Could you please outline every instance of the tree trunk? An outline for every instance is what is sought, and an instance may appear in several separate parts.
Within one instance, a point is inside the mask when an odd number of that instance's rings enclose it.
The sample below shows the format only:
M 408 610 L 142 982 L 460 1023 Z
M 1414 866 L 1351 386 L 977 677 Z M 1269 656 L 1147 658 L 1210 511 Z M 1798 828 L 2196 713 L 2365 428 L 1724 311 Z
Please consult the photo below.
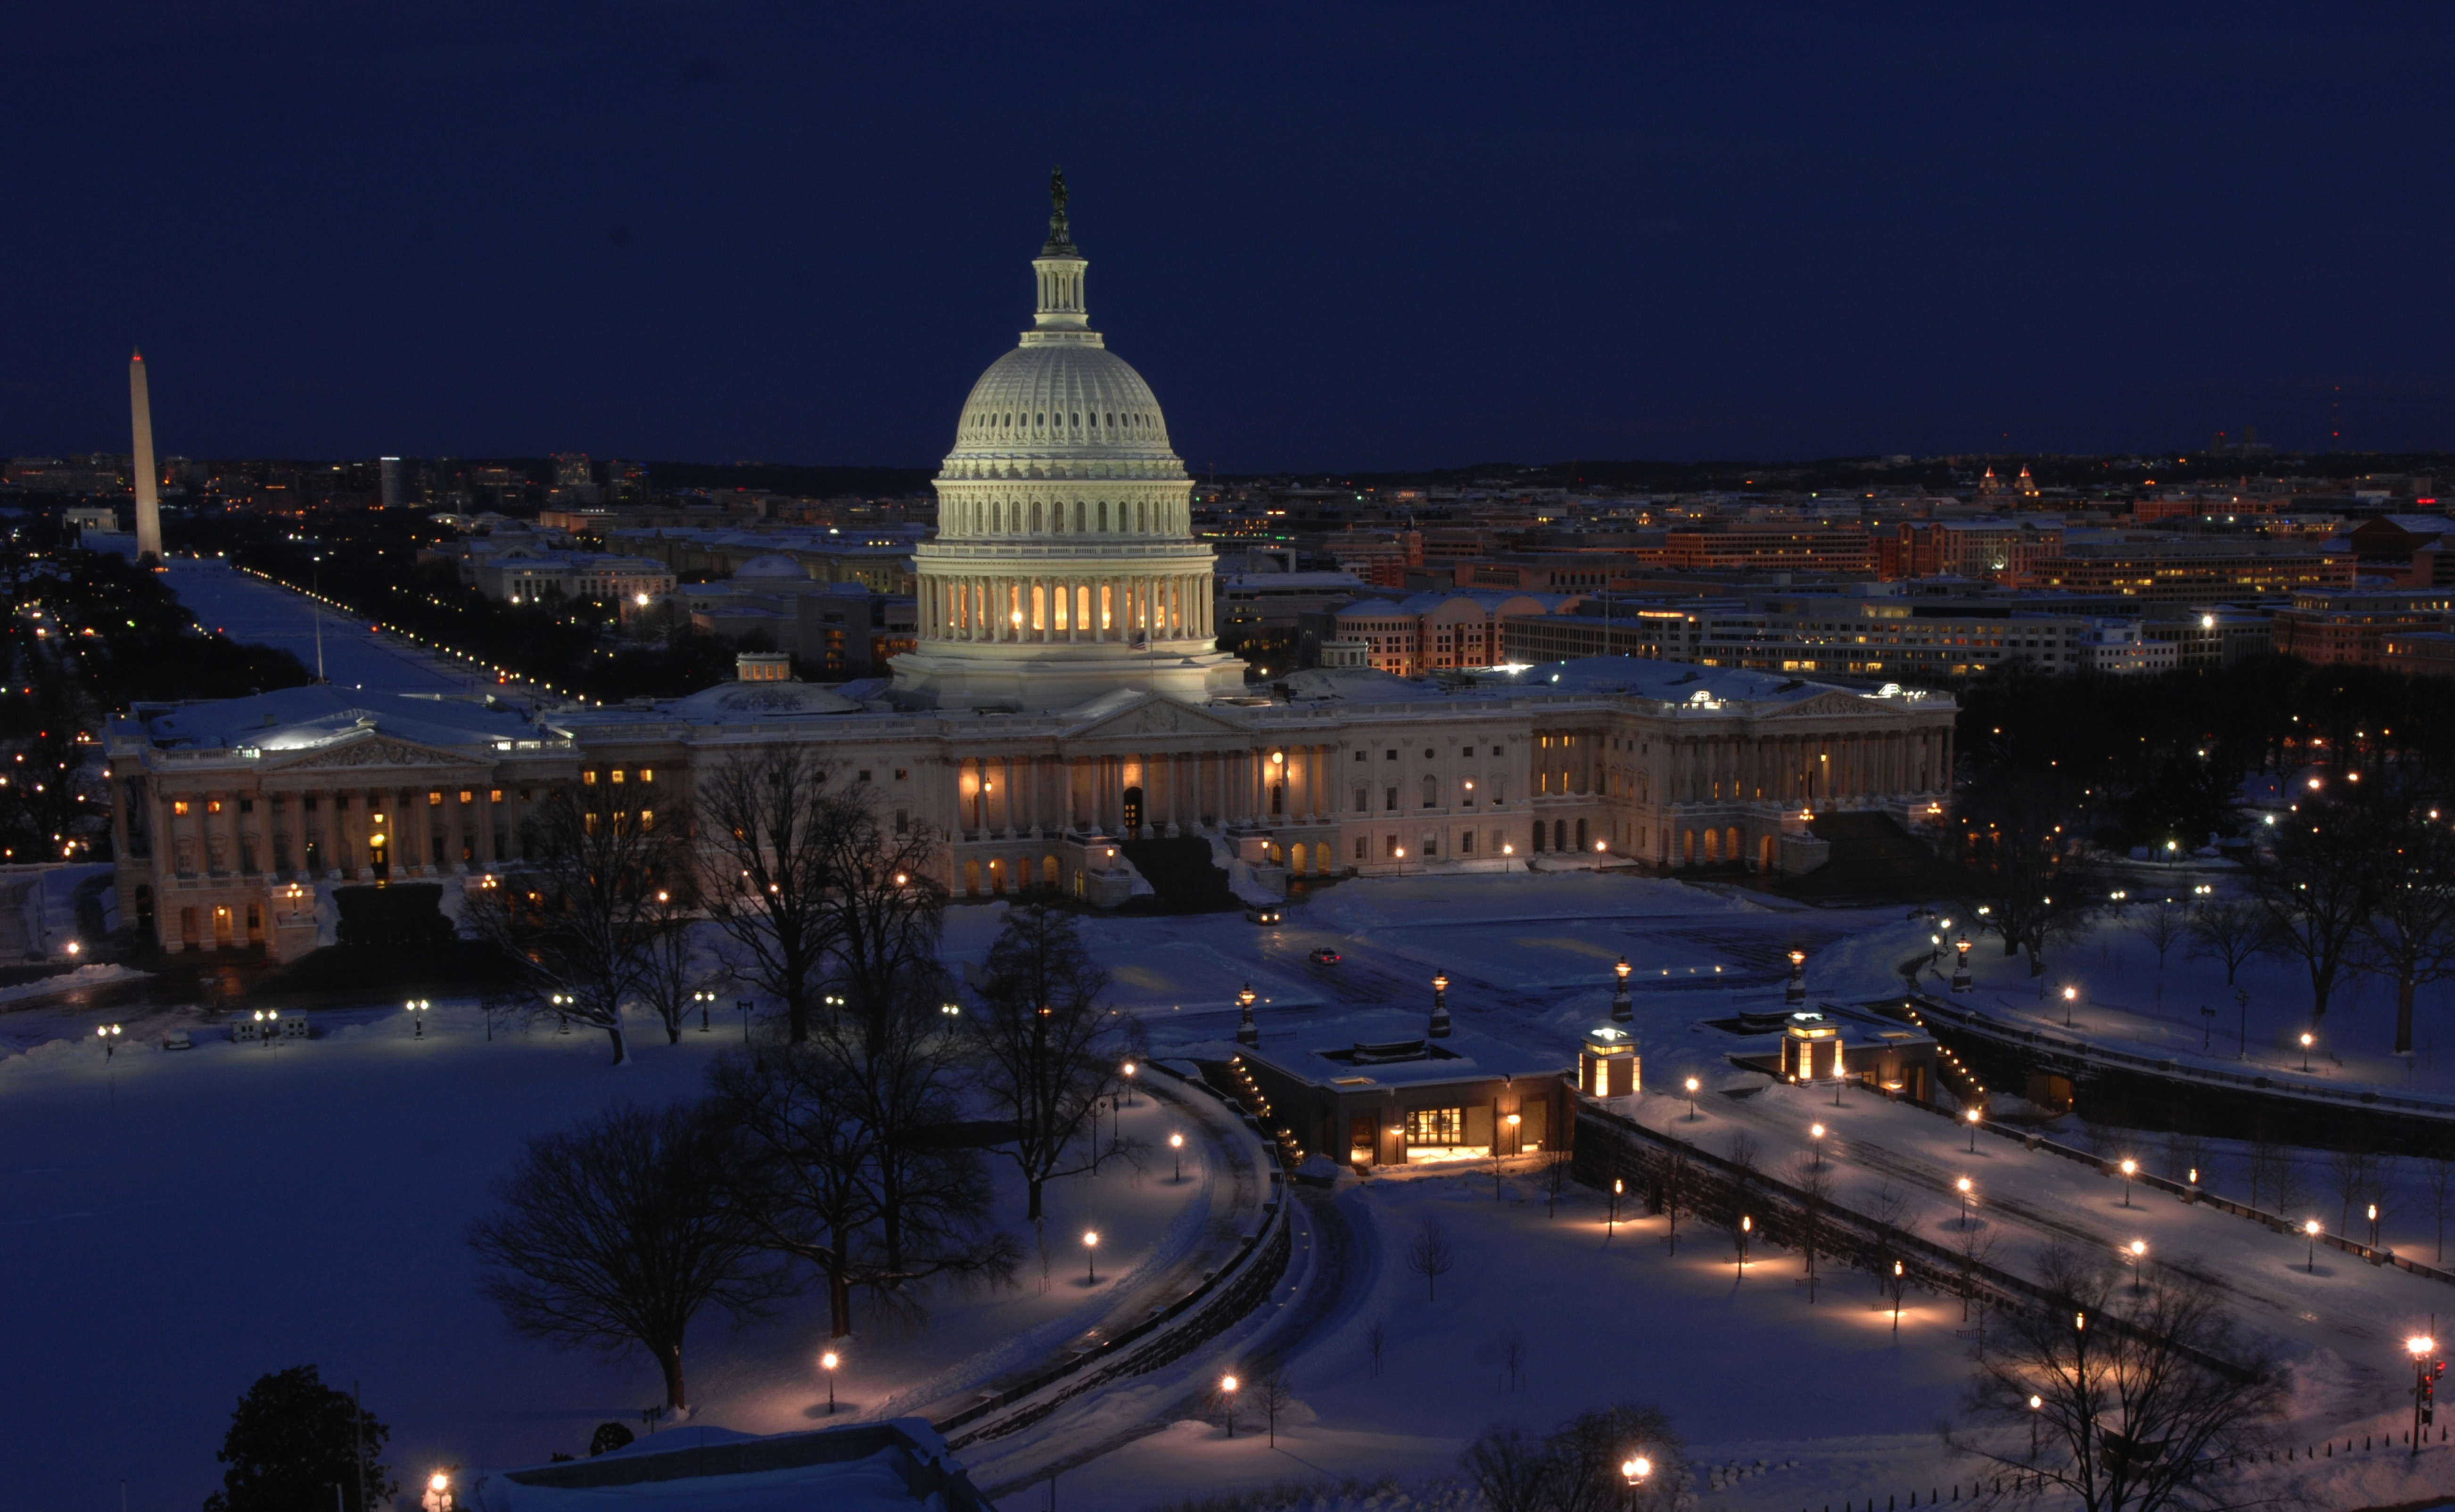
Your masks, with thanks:
M 680 1021 L 679 1018 L 670 1018 L 665 1020 L 665 1025 L 667 1029 L 669 1044 L 678 1044 L 681 1038 L 681 1032 Z
M 1027 1180 L 1028 1202 L 1026 1220 L 1037 1222 L 1043 1219 L 1043 1199 L 1044 1183 L 1042 1179 L 1034 1177 Z
M 686 1406 L 682 1370 L 680 1345 L 676 1343 L 659 1352 L 659 1361 L 665 1383 L 667 1404 L 670 1408 L 680 1409 Z
M 608 1025 L 606 1029 L 612 1047 L 612 1064 L 617 1067 L 625 1066 L 630 1063 L 625 1034 L 618 1017 L 617 1021 Z
M 842 1265 L 839 1263 L 827 1269 L 830 1314 L 830 1337 L 840 1339 L 850 1335 L 850 1286 Z
M 2413 1049 L 2414 1006 L 2416 990 L 2415 978 L 2408 968 L 2397 972 L 2397 1013 L 2394 1052 L 2398 1054 L 2410 1054 Z

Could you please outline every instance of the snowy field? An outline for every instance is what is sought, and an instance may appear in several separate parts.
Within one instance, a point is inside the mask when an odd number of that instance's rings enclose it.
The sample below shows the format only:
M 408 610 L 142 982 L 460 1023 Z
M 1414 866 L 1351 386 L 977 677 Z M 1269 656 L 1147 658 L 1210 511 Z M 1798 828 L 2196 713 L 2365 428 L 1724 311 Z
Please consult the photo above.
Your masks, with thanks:
M 637 1421 L 658 1388 L 644 1364 L 556 1353 L 510 1335 L 481 1297 L 461 1236 L 524 1139 L 619 1099 L 687 1096 L 740 1023 L 669 1046 L 641 1023 L 632 1068 L 609 1069 L 601 1038 L 537 1029 L 488 1043 L 475 1011 L 445 1004 L 419 1040 L 401 1015 L 335 1015 L 313 1042 L 125 1050 L 107 1065 L 89 1039 L 93 1015 L 27 1006 L 0 1015 L 0 1231 L 27 1306 L 6 1410 L 16 1436 L 14 1505 L 106 1508 L 125 1476 L 132 1507 L 192 1507 L 218 1479 L 212 1458 L 232 1401 L 259 1372 L 314 1361 L 394 1425 L 396 1467 L 513 1465 L 580 1449 L 596 1421 Z M 964 1451 L 1011 1509 L 1042 1505 L 1054 1468 L 1060 1506 L 1129 1512 L 1183 1498 L 1321 1477 L 1395 1478 L 1434 1494 L 1469 1438 L 1501 1419 L 1538 1428 L 1613 1399 L 1662 1402 L 1690 1441 L 1702 1509 L 1812 1510 L 1971 1479 L 1935 1437 L 1967 1382 L 1969 1341 L 1958 1302 L 1912 1293 L 1899 1328 L 1864 1278 L 1836 1277 L 1808 1303 L 1795 1256 L 1762 1251 L 1739 1276 L 1727 1241 L 1699 1230 L 1668 1254 L 1659 1218 L 1607 1226 L 1594 1198 L 1573 1189 L 1552 1215 L 1531 1175 L 1449 1170 L 1353 1180 L 1300 1207 L 1297 1261 L 1277 1302 L 1180 1365 L 1075 1402 L 1031 1431 Z M 1613 961 L 1631 960 L 1649 1086 L 1706 1081 L 1695 1140 L 1717 1153 L 1745 1129 L 1777 1169 L 1820 1118 L 1846 1190 L 1886 1179 L 1914 1193 L 1922 1231 L 1950 1242 L 1958 1215 L 1949 1183 L 1971 1175 L 1997 1262 L 2020 1270 L 2040 1242 L 2148 1243 L 2153 1258 L 2219 1275 L 2248 1324 L 2291 1365 L 2297 1438 L 2387 1430 L 2399 1418 L 2398 1340 L 2455 1313 L 2455 1289 L 2305 1248 L 2242 1220 L 2151 1195 L 2002 1139 L 1968 1140 L 1938 1117 L 1853 1093 L 1837 1114 L 1822 1096 L 1768 1088 L 1724 1060 L 1736 1041 L 1705 1020 L 1779 1004 L 1786 950 L 1807 947 L 1811 994 L 1847 1001 L 1884 996 L 1933 926 L 1899 910 L 1806 911 L 1743 893 L 1606 874 L 1415 877 L 1335 885 L 1270 929 L 1228 917 L 1087 920 L 1085 936 L 1163 1048 L 1218 1047 L 1231 1034 L 1236 988 L 1250 979 L 1267 1045 L 1383 1037 L 1430 1009 L 1430 977 L 1446 970 L 1460 1027 L 1571 1059 L 1577 1035 L 1607 1013 Z M 1193 1127 L 1209 1156 L 1183 1185 L 1125 1166 L 1054 1187 L 1046 1283 L 1035 1261 L 1013 1290 L 942 1297 L 925 1327 L 862 1327 L 838 1384 L 844 1413 L 941 1410 L 1104 1321 L 1136 1316 L 1238 1225 L 1232 1133 L 1146 1097 L 1126 1128 L 1147 1140 Z M 823 1419 L 824 1388 L 810 1364 L 824 1327 L 815 1300 L 738 1333 L 702 1322 L 687 1361 L 700 1421 L 768 1433 Z M 2329 1506 L 2394 1503 L 2455 1488 L 2454 1448 L 2411 1469 L 2390 1455 L 2325 1462 L 2309 1488 Z M 2129 920 L 2108 937 L 2080 1017 L 2127 1039 L 2165 1028 Z M 1249 1406 L 1228 1441 L 1207 1390 L 1221 1370 L 1286 1357 L 1298 1397 L 1272 1448 Z M 1440 1216 L 1460 1256 L 1433 1300 L 1398 1259 L 1418 1220 Z M 1004 914 L 993 903 L 950 911 L 948 956 L 979 960 Z M 1981 980 L 2033 993 L 2019 965 L 1980 957 Z M 1085 1286 L 1077 1235 L 1101 1229 L 1101 1283 Z M 137 1041 L 194 1018 L 167 1009 L 129 1023 Z M 1647 1121 L 1686 1119 L 1684 1098 L 1641 1101 Z M 2342 1021 L 2384 1028 L 2376 996 Z M 1010 1182 L 999 1217 L 1028 1241 Z M 2079 969 L 2100 951 L 2090 938 L 2055 963 Z M 1366 1341 L 1376 1322 L 1388 1341 L 1377 1375 Z M 1500 1363 L 1512 1338 L 1524 1357 L 1514 1383 Z M 2167 983 L 2205 970 L 2172 956 Z M 1307 959 L 1323 943 L 1346 958 L 1329 968 Z

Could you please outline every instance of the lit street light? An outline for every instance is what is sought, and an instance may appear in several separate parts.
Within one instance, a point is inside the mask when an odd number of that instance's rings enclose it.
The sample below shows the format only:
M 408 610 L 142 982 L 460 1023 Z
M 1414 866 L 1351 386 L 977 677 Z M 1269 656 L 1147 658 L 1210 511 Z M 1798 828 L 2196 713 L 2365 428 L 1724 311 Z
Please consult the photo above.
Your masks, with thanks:
M 2317 1219 L 2305 1220 L 2304 1229 L 2309 1247 L 2308 1259 L 2305 1268 L 2310 1274 L 2315 1274 L 2315 1241 L 2322 1226 Z
M 2367 1219 L 2369 1226 L 2369 1247 L 2375 1251 L 2379 1246 L 2379 1208 L 2374 1202 L 2367 1205 Z
M 701 1030 L 702 1034 L 711 1032 L 711 1008 L 718 996 L 711 990 L 702 989 L 694 991 L 691 998 L 699 1005 L 701 1016 Z
M 1122 1065 L 1122 1074 L 1125 1079 L 1125 1105 L 1133 1105 L 1132 1089 L 1139 1068 L 1135 1061 L 1128 1059 Z
M 1225 1413 L 1227 1437 L 1232 1440 L 1234 1425 L 1234 1394 L 1239 1386 L 1238 1379 L 1231 1373 L 1221 1378 L 1220 1388 Z
M 1099 1234 L 1095 1231 L 1085 1231 L 1082 1239 L 1086 1252 L 1086 1285 L 1096 1285 L 1096 1247 L 1099 1241 Z
M 2304 1031 L 2300 1037 L 2300 1042 L 2303 1052 L 2303 1070 L 2306 1075 L 2311 1069 L 2309 1062 L 2309 1053 L 2314 1043 L 2314 1035 Z
M 1752 1216 L 1742 1214 L 1736 1237 L 1737 1244 L 1736 1270 L 1739 1278 L 1743 1280 L 1747 1244 L 1753 1229 Z
M 431 1000 L 420 998 L 407 1000 L 404 1007 L 413 1015 L 414 1030 L 413 1038 L 422 1038 L 423 1025 L 426 1011 L 431 1007 Z
M 2434 1381 L 2444 1367 L 2432 1363 L 2430 1357 L 2435 1351 L 2435 1341 L 2429 1336 L 2417 1335 L 2408 1338 L 2404 1343 L 2417 1370 L 2414 1389 L 2414 1421 L 2409 1440 L 2411 1457 L 2417 1457 L 2423 1428 L 2434 1419 Z
M 439 1470 L 431 1474 L 420 1504 L 421 1512 L 454 1512 L 455 1502 L 449 1474 Z
M 2120 1169 L 2124 1180 L 2124 1195 L 2122 1206 L 2131 1207 L 2129 1195 L 2132 1181 L 2137 1170 L 2137 1160 L 2127 1158 L 2120 1162 Z
M 834 1350 L 823 1351 L 820 1358 L 820 1364 L 824 1373 L 828 1387 L 828 1412 L 831 1416 L 836 1411 L 835 1374 L 840 1363 L 840 1357 Z
M 1699 1080 L 1694 1077 L 1690 1077 L 1685 1079 L 1685 1090 L 1691 1104 L 1690 1119 L 1693 1121 L 1698 1118 L 1695 1102 L 1695 1096 L 1699 1088 Z
M 1182 1151 L 1185 1143 L 1183 1132 L 1172 1132 L 1168 1139 L 1175 1164 L 1173 1182 L 1182 1182 Z
M 1969 1152 L 1974 1154 L 1975 1144 L 1975 1135 L 1983 1119 L 1982 1110 L 1974 1107 L 1964 1111 L 1964 1117 L 1969 1132 Z
M 2031 1460 L 2034 1464 L 2039 1451 L 2039 1414 L 2043 1405 L 2042 1398 L 2033 1393 L 2028 1400 L 2028 1404 L 2032 1412 L 2032 1451 Z
M 1624 1179 L 1615 1177 L 1613 1183 L 1613 1192 L 1607 1232 L 1614 1234 L 1617 1220 L 1617 1212 L 1621 1197 L 1624 1193 Z
M 1633 1492 L 1649 1477 L 1653 1468 L 1651 1462 L 1646 1457 L 1633 1455 L 1620 1464 L 1620 1469 L 1629 1489 Z
M 1821 1146 L 1827 1130 L 1822 1123 L 1812 1123 L 1810 1131 L 1816 1169 L 1821 1169 Z
M 2062 996 L 2066 1008 L 2066 1028 L 2073 1027 L 2072 1011 L 2079 992 L 2075 986 L 2066 986 L 2062 991 Z
M 1973 1183 L 1970 1178 L 1964 1176 L 1958 1179 L 1956 1185 L 1961 1200 L 1961 1227 L 1964 1231 L 1972 1226 L 1971 1208 L 1971 1201 L 1973 1191 Z
M 2144 1240 L 2136 1239 L 2125 1247 L 2124 1252 L 2128 1258 L 2133 1273 L 2133 1290 L 2136 1296 L 2142 1288 L 2140 1267 L 2147 1247 Z

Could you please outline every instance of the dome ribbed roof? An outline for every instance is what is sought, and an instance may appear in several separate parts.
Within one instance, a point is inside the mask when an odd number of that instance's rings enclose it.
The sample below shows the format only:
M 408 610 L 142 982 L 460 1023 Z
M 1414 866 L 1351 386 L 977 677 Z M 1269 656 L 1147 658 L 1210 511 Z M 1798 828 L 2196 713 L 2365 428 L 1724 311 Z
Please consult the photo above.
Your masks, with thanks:
M 976 383 L 959 420 L 956 453 L 1098 459 L 1173 460 L 1161 410 L 1148 385 L 1131 366 L 1101 346 L 1025 345 L 996 360 Z

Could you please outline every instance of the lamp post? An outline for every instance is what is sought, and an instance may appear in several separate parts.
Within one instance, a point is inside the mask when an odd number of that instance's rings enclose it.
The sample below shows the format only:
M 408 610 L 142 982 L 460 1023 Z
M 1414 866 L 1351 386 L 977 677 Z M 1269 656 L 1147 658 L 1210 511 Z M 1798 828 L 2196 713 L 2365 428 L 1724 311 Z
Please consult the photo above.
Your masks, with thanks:
M 2410 1436 L 2411 1457 L 2417 1457 L 2423 1427 L 2434 1418 L 2434 1381 L 2439 1368 L 2434 1368 L 2429 1358 L 2435 1351 L 2435 1341 L 2431 1337 L 2417 1335 L 2405 1340 L 2405 1346 L 2416 1369 L 2413 1428 Z
M 2310 1071 L 2309 1053 L 2314 1043 L 2314 1034 L 2305 1031 L 2300 1037 L 2300 1042 L 2303 1052 L 2303 1064 L 2302 1069 L 2305 1074 Z
M 2305 1221 L 2304 1228 L 2305 1237 L 2308 1242 L 2308 1256 L 2305 1268 L 2310 1274 L 2315 1274 L 2315 1240 L 2321 1229 L 2321 1223 L 2315 1218 Z
M 1974 1188 L 1972 1179 L 1964 1176 L 1958 1179 L 1956 1185 L 1960 1198 L 1961 1207 L 1960 1227 L 1965 1231 L 1972 1227 L 1971 1201 Z
M 753 1001 L 747 998 L 739 998 L 736 1006 L 741 1017 L 745 1045 L 750 1042 L 750 1020 Z
M 1613 1187 L 1609 1220 L 1607 1225 L 1607 1233 L 1614 1233 L 1617 1220 L 1617 1211 L 1621 1198 L 1624 1193 L 1624 1179 L 1614 1177 Z
M 1612 1020 L 1624 1023 L 1633 1020 L 1633 1007 L 1629 983 L 1633 969 L 1626 958 L 1622 957 L 1613 969 L 1617 978 L 1611 1013 Z
M 1699 1079 L 1692 1076 L 1685 1079 L 1684 1085 L 1691 1106 L 1690 1120 L 1695 1120 L 1698 1117 L 1695 1101 L 1695 1097 L 1699 1087 Z
M 1822 1142 L 1826 1133 L 1826 1126 L 1819 1122 L 1812 1123 L 1810 1129 L 1815 1168 L 1820 1170 Z
M 1451 1018 L 1446 1000 L 1446 991 L 1451 982 L 1445 972 L 1437 972 L 1432 980 L 1434 998 L 1428 1036 L 1434 1038 L 1447 1038 L 1451 1035 Z
M 2217 1010 L 2201 1004 L 2199 1010 L 2203 1019 L 2203 1051 L 2212 1049 L 2213 1024 Z
M 1747 1245 L 1753 1227 L 1752 1215 L 1741 1215 L 1736 1237 L 1737 1244 L 1737 1260 L 1735 1268 L 1738 1280 L 1743 1278 Z
M 2073 1009 L 2078 994 L 2076 986 L 2067 986 L 2062 989 L 2062 997 L 2066 1009 L 2066 1028 L 2073 1028 Z
M 2124 1193 L 2122 1205 L 2127 1208 L 2131 1206 L 2130 1198 L 2131 1183 L 2137 1171 L 2137 1162 L 2135 1159 L 2126 1158 L 2120 1162 L 2119 1168 L 2124 1179 Z
M 1124 1080 L 1124 1105 L 1132 1105 L 1132 1089 L 1139 1068 L 1137 1062 L 1128 1058 L 1121 1068 Z
M 695 990 L 692 996 L 693 1000 L 698 1004 L 701 1017 L 700 1033 L 710 1033 L 712 1029 L 710 1015 L 713 1003 L 717 996 L 713 991 L 705 989 Z
M 2142 1290 L 2141 1276 L 2141 1262 L 2147 1247 L 2144 1240 L 2135 1239 L 2124 1249 L 2133 1273 L 2133 1291 L 2136 1296 Z
M 1237 996 L 1240 1016 L 1236 1036 L 1238 1043 L 1248 1046 L 1258 1046 L 1259 1035 L 1253 1013 L 1253 1007 L 1258 996 L 1248 980 Z
M 1221 1377 L 1220 1389 L 1223 1403 L 1227 1437 L 1232 1440 L 1235 1420 L 1234 1396 L 1239 1386 L 1238 1378 L 1231 1374 Z
M 1096 1250 L 1099 1240 L 1099 1236 L 1096 1230 L 1085 1232 L 1083 1240 L 1086 1254 L 1086 1285 L 1096 1285 Z
M 1174 1159 L 1175 1168 L 1172 1182 L 1182 1183 L 1182 1152 L 1184 1145 L 1184 1136 L 1181 1132 L 1171 1132 L 1168 1140 Z
M 2248 996 L 2246 988 L 2237 990 L 2236 996 L 2240 1012 L 2239 1030 L 2238 1059 L 2246 1059 L 2246 1015 Z
M 1956 941 L 1957 958 L 1956 966 L 1951 985 L 1952 991 L 1958 993 L 1969 990 L 1973 980 L 1970 965 L 1971 941 L 1964 937 Z
M 835 1389 L 836 1372 L 840 1363 L 840 1357 L 834 1350 L 822 1352 L 819 1361 L 827 1381 L 828 1393 L 827 1412 L 831 1415 L 836 1411 L 836 1393 Z
M 425 1014 L 431 1005 L 430 1000 L 421 998 L 415 998 L 407 1001 L 404 1008 L 412 1014 L 414 1025 L 413 1038 L 422 1038 Z
M 557 1012 L 558 1024 L 558 1035 L 567 1035 L 569 1031 L 567 1008 L 573 1001 L 572 996 L 558 992 L 550 995 L 550 1002 Z
M 2367 1205 L 2366 1215 L 2369 1227 L 2369 1247 L 2374 1251 L 2379 1247 L 2379 1210 L 2376 1202 Z
M 1802 1004 L 1806 997 L 1803 973 L 1806 955 L 1802 950 L 1794 949 L 1787 954 L 1792 968 L 1785 990 L 1785 1003 L 1791 1005 Z
M 1633 1454 L 1620 1464 L 1629 1504 L 1633 1507 L 1637 1493 L 1651 1474 L 1653 1466 L 1649 1459 L 1641 1455 Z
M 2028 1398 L 2028 1404 L 2032 1412 L 2032 1449 L 2031 1460 L 2034 1464 L 2039 1451 L 2039 1415 L 2044 1404 L 2041 1396 L 2033 1394 Z
M 455 1502 L 450 1478 L 447 1472 L 438 1470 L 430 1475 L 425 1493 L 420 1502 L 421 1512 L 454 1512 Z
M 105 1051 L 107 1063 L 113 1058 L 116 1044 L 122 1034 L 122 1025 L 115 1023 L 96 1026 L 95 1034 Z
M 1964 1111 L 1964 1118 L 1969 1133 L 1969 1153 L 1974 1154 L 1976 1131 L 1982 1121 L 1983 1117 L 1982 1110 L 1976 1108 L 1971 1108 Z

